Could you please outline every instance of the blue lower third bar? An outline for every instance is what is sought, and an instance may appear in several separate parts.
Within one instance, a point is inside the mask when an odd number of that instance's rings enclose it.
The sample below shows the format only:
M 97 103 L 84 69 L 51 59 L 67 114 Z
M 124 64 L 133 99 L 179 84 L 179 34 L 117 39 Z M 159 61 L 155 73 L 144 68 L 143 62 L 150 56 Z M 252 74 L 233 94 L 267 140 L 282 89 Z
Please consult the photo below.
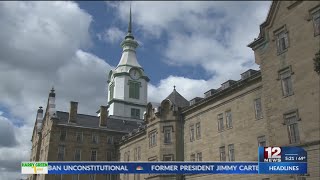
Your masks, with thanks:
M 124 163 L 118 162 L 48 162 L 48 174 L 137 174 L 135 173 L 144 174 L 258 174 L 258 163 L 256 162 L 193 162 L 138 162 L 128 162 Z
M 307 174 L 307 163 L 305 162 L 290 162 L 272 163 L 268 163 L 260 162 L 259 165 L 259 174 Z

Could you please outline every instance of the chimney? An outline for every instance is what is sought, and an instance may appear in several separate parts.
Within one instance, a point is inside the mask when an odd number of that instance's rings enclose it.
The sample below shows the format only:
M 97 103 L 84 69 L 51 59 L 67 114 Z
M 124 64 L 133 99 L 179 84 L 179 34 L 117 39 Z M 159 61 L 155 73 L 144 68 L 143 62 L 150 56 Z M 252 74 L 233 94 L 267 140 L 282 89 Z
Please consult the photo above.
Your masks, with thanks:
M 49 95 L 49 103 L 48 101 L 49 109 L 48 107 L 49 111 L 49 116 L 52 117 L 56 117 L 56 112 L 55 107 L 56 109 L 55 102 L 55 91 L 53 86 Z
M 75 102 L 71 101 L 70 103 L 70 107 L 69 118 L 68 123 L 76 123 L 77 115 L 78 102 Z
M 39 134 L 42 128 L 43 114 L 43 110 L 41 106 L 40 106 L 37 112 L 36 124 L 37 128 L 37 131 Z
M 108 111 L 108 106 L 100 106 L 100 117 L 99 126 L 107 126 Z

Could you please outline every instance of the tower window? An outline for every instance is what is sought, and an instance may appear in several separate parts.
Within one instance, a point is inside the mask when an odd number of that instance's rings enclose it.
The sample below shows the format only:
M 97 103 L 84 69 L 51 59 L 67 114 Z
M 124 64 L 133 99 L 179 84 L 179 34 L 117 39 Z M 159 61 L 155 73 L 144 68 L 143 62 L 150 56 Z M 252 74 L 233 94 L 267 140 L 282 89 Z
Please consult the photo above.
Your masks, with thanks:
M 114 83 L 112 83 L 109 88 L 110 95 L 109 99 L 110 98 L 111 101 L 114 97 L 114 87 L 115 87 Z
M 131 108 L 131 118 L 138 119 L 140 119 L 140 109 Z
M 225 112 L 226 120 L 226 127 L 228 128 L 232 128 L 232 117 L 231 110 L 229 110 Z
M 222 113 L 218 115 L 218 129 L 219 133 L 221 130 L 222 132 L 224 128 L 223 115 Z
M 282 31 L 276 35 L 277 37 L 276 44 L 277 42 L 277 50 L 278 54 L 280 54 L 284 52 L 288 49 L 289 45 L 288 38 L 288 32 L 285 30 Z
M 171 139 L 172 133 L 171 135 L 172 131 L 172 127 L 164 127 L 164 143 L 171 143 L 172 142 Z
M 140 91 L 140 84 L 141 84 L 140 82 L 130 81 L 129 82 L 129 98 L 139 99 Z
M 223 146 L 219 148 L 220 157 L 220 161 L 226 161 L 225 147 L 226 146 Z

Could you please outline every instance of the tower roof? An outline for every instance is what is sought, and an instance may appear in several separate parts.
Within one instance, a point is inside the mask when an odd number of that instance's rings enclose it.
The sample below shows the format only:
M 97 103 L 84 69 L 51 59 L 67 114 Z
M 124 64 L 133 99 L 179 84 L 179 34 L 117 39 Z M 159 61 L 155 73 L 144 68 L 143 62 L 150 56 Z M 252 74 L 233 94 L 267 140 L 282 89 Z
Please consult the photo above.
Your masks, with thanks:
M 121 45 L 123 49 L 122 55 L 119 63 L 117 66 L 116 71 L 118 72 L 127 71 L 127 69 L 118 69 L 119 67 L 124 66 L 135 67 L 142 68 L 140 64 L 138 62 L 136 56 L 136 51 L 135 51 L 139 44 L 138 43 L 134 38 L 134 37 L 132 33 L 132 20 L 131 5 L 130 8 L 129 19 L 128 28 L 128 32 L 121 44 Z
M 181 94 L 176 91 L 175 87 L 174 85 L 174 89 L 172 93 L 166 98 L 164 99 L 169 99 L 173 104 L 179 107 L 185 107 L 189 105 L 189 103 Z

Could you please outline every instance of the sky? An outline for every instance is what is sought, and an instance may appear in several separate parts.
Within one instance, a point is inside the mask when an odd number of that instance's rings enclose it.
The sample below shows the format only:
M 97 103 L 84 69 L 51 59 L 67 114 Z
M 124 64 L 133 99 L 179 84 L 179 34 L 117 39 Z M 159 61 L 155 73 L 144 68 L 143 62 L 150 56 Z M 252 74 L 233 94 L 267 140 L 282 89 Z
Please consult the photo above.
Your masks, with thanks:
M 45 107 L 50 89 L 54 86 L 56 90 L 56 109 L 68 112 L 70 100 L 79 102 L 79 113 L 94 115 L 99 106 L 107 104 L 107 73 L 117 65 L 120 59 L 122 50 L 120 44 L 126 34 L 128 23 L 130 2 L 106 2 L 102 1 L 88 2 L 42 1 L 8 2 L 0 1 L 0 137 L 0 179 L 15 180 L 26 176 L 20 175 L 20 161 L 29 161 L 30 155 L 32 130 L 35 122 L 36 112 L 39 106 Z M 160 102 L 172 92 L 174 84 L 179 93 L 189 100 L 197 96 L 203 97 L 203 93 L 212 88 L 219 88 L 222 83 L 230 79 L 236 80 L 240 79 L 240 74 L 249 69 L 260 69 L 255 63 L 253 51 L 246 46 L 259 35 L 259 25 L 265 21 L 271 2 L 267 1 L 252 2 L 238 1 L 204 1 L 200 2 L 156 1 L 132 1 L 133 35 L 140 45 L 137 51 L 137 57 L 139 62 L 143 67 L 150 80 L 148 87 L 148 101 Z

